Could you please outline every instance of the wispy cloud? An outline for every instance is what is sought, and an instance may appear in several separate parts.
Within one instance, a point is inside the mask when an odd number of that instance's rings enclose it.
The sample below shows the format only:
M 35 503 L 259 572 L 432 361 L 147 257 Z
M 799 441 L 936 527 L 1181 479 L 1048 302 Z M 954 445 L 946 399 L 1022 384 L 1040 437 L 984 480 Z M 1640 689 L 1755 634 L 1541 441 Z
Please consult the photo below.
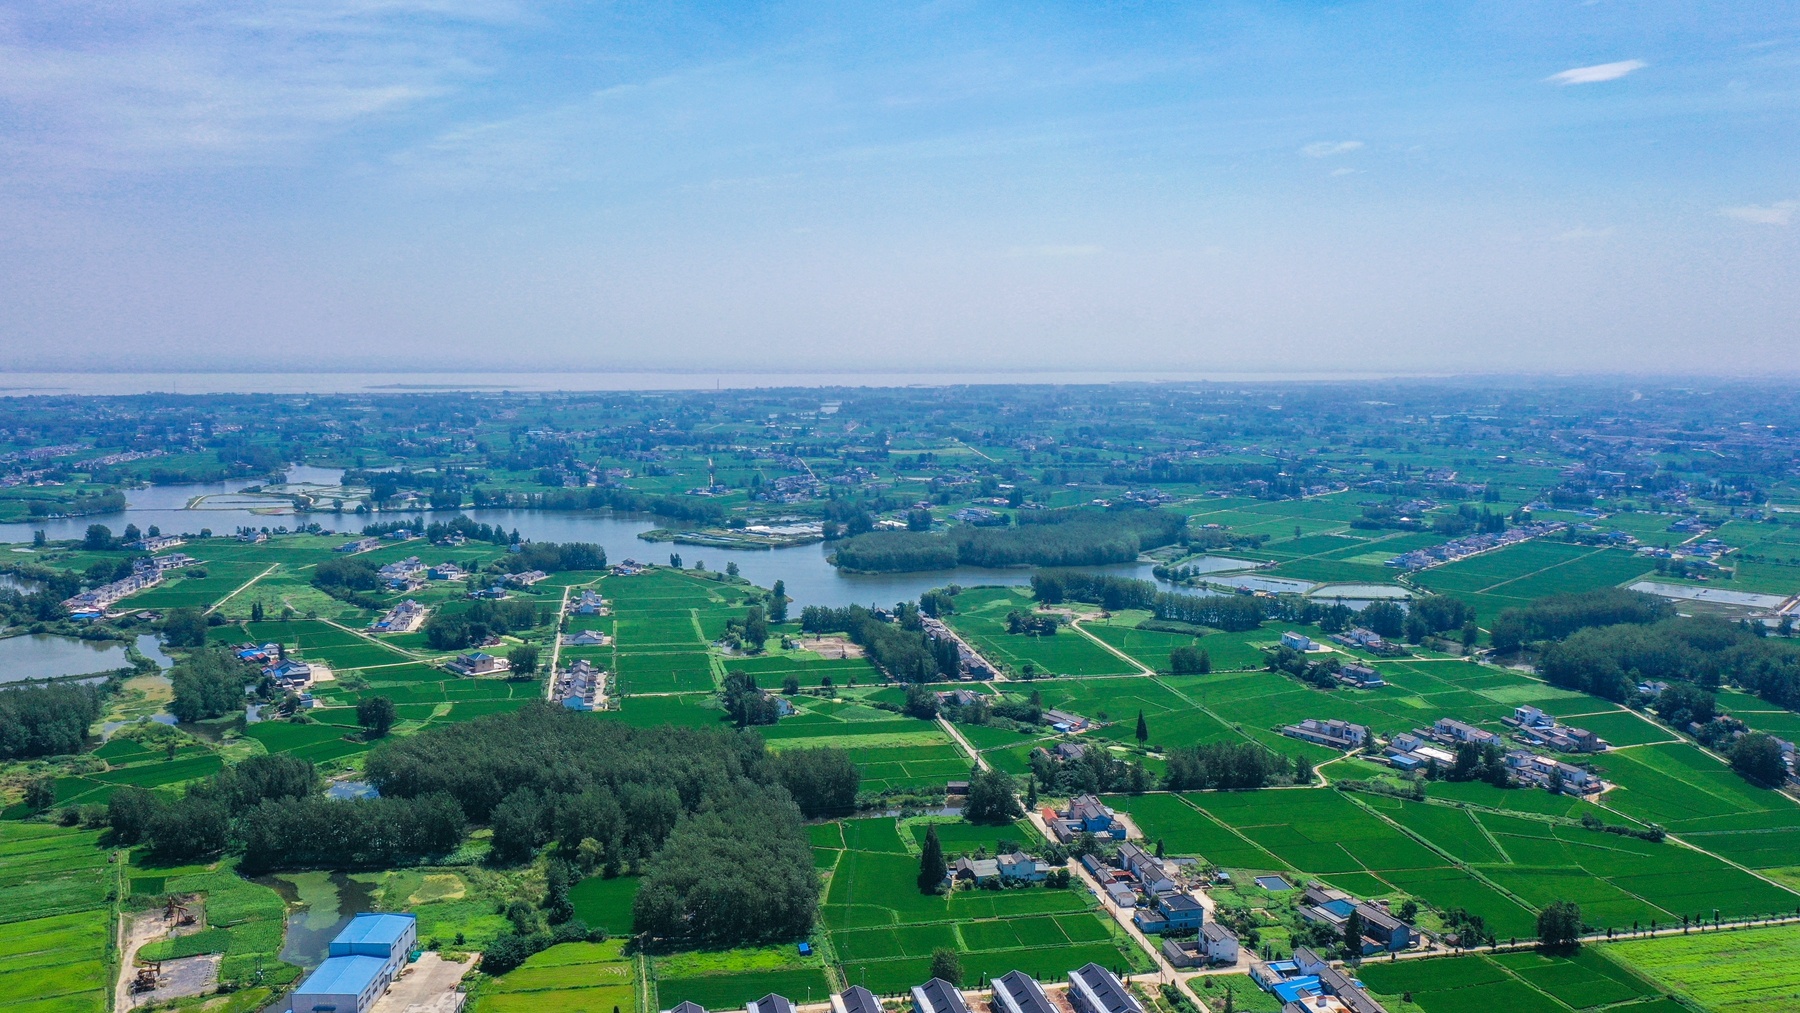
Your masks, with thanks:
M 1345 141 L 1321 141 L 1308 144 L 1300 148 L 1300 153 L 1310 158 L 1324 158 L 1356 151 L 1364 147 L 1363 141 L 1347 140 Z
M 1543 80 L 1564 86 L 1607 82 L 1620 79 L 1636 71 L 1647 67 L 1648 63 L 1641 60 L 1633 59 L 1583 67 L 1573 68 L 1551 75 Z
M 253 7 L 214 0 L 195 0 L 151 14 L 109 4 L 73 1 L 65 4 L 27 4 L 0 20 L 0 105 L 10 106 L 26 129 L 13 135 L 9 160 L 21 168 L 131 170 L 276 161 L 295 146 L 439 96 L 483 74 L 485 30 L 525 16 L 507 4 L 480 6 L 460 0 L 287 0 Z
M 1721 215 L 1740 221 L 1757 224 L 1785 226 L 1791 223 L 1796 213 L 1800 211 L 1800 200 L 1789 199 L 1777 201 L 1767 205 L 1752 205 L 1720 208 Z

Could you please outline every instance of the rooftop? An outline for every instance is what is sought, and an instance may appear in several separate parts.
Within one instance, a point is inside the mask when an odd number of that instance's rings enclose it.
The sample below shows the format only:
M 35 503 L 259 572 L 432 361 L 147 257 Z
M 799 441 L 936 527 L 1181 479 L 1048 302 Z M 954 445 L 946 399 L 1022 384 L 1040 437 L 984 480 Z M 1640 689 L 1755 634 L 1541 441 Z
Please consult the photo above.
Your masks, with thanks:
M 416 917 L 410 914 L 392 914 L 360 913 L 333 939 L 334 944 L 391 946 L 401 940 L 407 932 L 416 926 Z
M 360 995 L 382 973 L 386 963 L 382 958 L 364 955 L 329 957 L 311 973 L 297 990 L 296 994 Z

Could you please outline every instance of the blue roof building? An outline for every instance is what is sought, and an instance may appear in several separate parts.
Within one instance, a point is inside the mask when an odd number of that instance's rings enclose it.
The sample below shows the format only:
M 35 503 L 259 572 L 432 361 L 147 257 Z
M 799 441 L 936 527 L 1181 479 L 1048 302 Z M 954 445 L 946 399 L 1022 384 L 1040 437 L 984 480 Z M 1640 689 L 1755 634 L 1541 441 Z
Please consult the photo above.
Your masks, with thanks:
M 366 913 L 357 915 L 329 944 L 327 957 L 294 992 L 290 1008 L 296 1013 L 367 1013 L 408 960 L 417 943 L 416 918 L 410 914 L 380 914 Z

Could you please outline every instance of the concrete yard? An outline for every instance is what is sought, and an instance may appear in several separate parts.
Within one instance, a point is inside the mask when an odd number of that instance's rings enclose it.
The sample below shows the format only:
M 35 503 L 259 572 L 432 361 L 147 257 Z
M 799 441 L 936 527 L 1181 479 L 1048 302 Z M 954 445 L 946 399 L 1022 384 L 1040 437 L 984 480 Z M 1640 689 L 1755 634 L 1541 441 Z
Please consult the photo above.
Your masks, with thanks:
M 465 996 L 456 990 L 463 976 L 475 966 L 476 956 L 471 954 L 463 964 L 442 959 L 436 952 L 421 953 L 417 960 L 406 967 L 372 1008 L 371 1013 L 455 1013 L 461 1009 Z

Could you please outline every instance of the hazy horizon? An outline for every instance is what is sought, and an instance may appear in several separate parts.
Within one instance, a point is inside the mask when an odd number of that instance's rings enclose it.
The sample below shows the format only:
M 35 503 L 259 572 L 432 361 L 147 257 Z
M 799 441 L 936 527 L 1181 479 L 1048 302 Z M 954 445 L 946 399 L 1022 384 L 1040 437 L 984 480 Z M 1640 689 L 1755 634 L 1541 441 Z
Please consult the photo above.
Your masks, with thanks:
M 1465 4 L 1400 8 L 1372 3 L 1163 7 L 709 4 L 659 10 L 453 0 L 240 5 L 195 0 L 153 8 L 26 1 L 0 13 L 0 365 L 16 372 L 134 371 L 843 373 L 1372 374 L 1791 375 L 1800 299 L 1800 5 Z

